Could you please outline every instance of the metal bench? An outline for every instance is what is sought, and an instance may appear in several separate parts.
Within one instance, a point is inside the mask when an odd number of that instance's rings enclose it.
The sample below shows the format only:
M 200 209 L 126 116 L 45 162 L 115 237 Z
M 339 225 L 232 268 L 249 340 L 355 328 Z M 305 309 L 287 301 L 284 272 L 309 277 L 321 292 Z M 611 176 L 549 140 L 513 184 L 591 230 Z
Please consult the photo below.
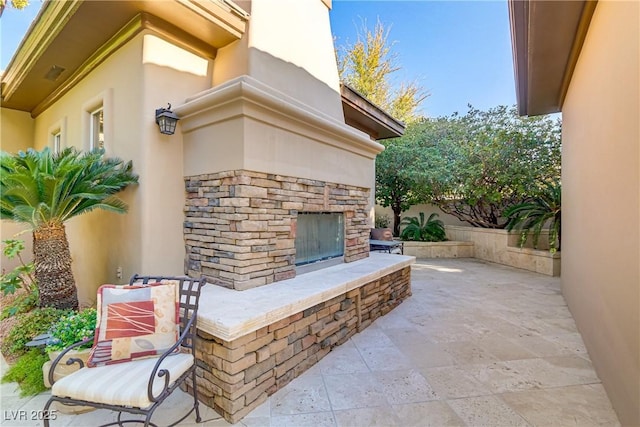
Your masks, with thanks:
M 401 254 L 403 254 L 403 241 L 393 240 L 389 241 L 385 240 L 370 240 L 370 251 L 375 251 L 393 253 L 394 249 L 399 249 Z
M 80 369 L 55 382 L 53 374 L 57 365 L 70 350 L 89 340 L 74 344 L 63 351 L 52 364 L 49 373 L 49 381 L 52 385 L 52 395 L 44 406 L 43 413 L 48 414 L 53 401 L 73 406 L 85 406 L 107 409 L 118 412 L 117 421 L 103 425 L 117 425 L 121 426 L 125 423 L 139 423 L 148 426 L 157 426 L 150 421 L 153 413 L 164 400 L 185 381 L 190 380 L 194 399 L 191 410 L 179 420 L 170 425 L 176 425 L 195 411 L 197 423 L 201 422 L 198 406 L 196 379 L 195 346 L 197 312 L 201 288 L 207 283 L 205 278 L 195 279 L 184 277 L 144 276 L 133 275 L 129 285 L 148 284 L 166 281 L 175 281 L 179 282 L 180 334 L 178 341 L 160 356 L 89 368 L 78 358 L 68 359 L 67 365 L 79 364 Z M 122 412 L 135 415 L 143 415 L 143 419 L 121 419 Z M 48 417 L 44 419 L 45 427 L 49 426 L 50 421 Z M 160 425 L 169 425 L 167 420 L 162 420 Z

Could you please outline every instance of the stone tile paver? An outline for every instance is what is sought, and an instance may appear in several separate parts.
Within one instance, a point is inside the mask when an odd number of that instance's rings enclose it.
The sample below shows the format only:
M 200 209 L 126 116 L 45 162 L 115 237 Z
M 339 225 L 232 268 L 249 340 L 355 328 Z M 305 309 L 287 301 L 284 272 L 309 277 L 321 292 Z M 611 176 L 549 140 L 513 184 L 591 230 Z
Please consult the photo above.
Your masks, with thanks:
M 619 424 L 561 294 L 559 279 L 471 259 L 432 259 L 418 261 L 412 268 L 412 297 L 343 345 L 335 349 L 317 364 L 274 395 L 236 425 L 249 427 L 306 426 L 377 426 L 575 425 L 588 426 Z M 40 410 L 47 398 L 47 392 L 32 398 L 20 398 L 14 384 L 2 384 L 0 388 L 3 415 L 0 425 L 21 427 L 41 424 L 42 422 L 13 420 L 11 414 Z M 89 426 L 115 419 L 111 412 L 101 410 L 75 416 L 60 414 L 52 426 Z M 153 418 L 161 425 L 188 407 L 190 396 L 178 390 Z M 204 423 L 196 425 L 193 415 L 180 426 L 222 427 L 230 425 L 211 409 L 201 405 Z

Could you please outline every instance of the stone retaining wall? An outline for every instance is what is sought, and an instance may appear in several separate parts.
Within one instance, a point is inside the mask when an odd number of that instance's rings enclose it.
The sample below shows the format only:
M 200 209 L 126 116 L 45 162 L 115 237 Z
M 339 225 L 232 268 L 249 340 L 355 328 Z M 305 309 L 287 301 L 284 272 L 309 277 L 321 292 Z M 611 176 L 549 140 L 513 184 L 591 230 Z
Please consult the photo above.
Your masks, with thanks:
M 268 396 L 284 386 L 322 358 L 335 346 L 344 343 L 357 332 L 367 327 L 377 318 L 387 313 L 411 295 L 410 278 L 410 267 L 405 267 L 331 299 L 284 318 L 229 342 L 200 330 L 197 346 L 197 386 L 200 400 L 221 414 L 231 423 L 235 423 L 266 400 Z
M 447 237 L 452 240 L 458 241 L 473 242 L 474 248 L 474 257 L 480 259 L 540 273 L 551 276 L 560 276 L 561 256 L 560 252 L 551 253 L 548 249 L 544 250 L 517 247 L 520 233 L 511 233 L 505 230 L 497 229 L 487 229 L 464 226 L 445 226 Z M 540 238 L 541 244 L 548 234 Z
M 404 250 L 403 254 L 420 258 L 470 258 L 474 257 L 474 243 L 472 242 L 453 241 L 437 242 L 423 242 L 405 241 L 403 244 Z
M 345 232 L 345 245 L 344 262 L 350 262 L 367 257 L 369 252 L 368 237 L 370 228 L 368 217 L 369 189 L 334 183 L 240 170 L 184 178 L 187 194 L 185 210 L 184 232 L 186 248 L 185 272 L 192 277 L 205 275 L 211 283 L 239 290 L 247 289 L 295 277 L 295 233 L 298 212 L 339 212 L 344 214 Z

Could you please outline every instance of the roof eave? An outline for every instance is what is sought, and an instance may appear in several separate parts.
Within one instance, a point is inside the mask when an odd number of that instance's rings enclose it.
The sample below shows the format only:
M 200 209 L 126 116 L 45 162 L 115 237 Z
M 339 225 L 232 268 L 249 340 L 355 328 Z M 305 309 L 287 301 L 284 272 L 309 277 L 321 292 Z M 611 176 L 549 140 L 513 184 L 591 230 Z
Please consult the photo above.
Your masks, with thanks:
M 596 5 L 597 0 L 556 1 L 534 0 L 508 0 L 518 112 L 522 115 L 537 115 L 557 112 L 561 111 L 565 96 Z
M 405 124 L 397 120 L 352 88 L 345 84 L 341 84 L 341 94 L 345 123 L 369 134 L 375 140 L 379 140 L 403 136 L 405 129 Z

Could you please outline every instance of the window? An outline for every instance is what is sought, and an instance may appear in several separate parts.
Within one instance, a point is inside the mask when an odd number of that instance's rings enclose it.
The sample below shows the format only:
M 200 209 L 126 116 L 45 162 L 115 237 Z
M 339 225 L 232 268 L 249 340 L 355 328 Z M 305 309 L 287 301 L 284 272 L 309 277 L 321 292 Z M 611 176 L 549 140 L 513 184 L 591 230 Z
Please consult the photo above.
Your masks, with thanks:
M 90 121 L 89 125 L 90 139 L 89 150 L 99 149 L 104 149 L 104 110 L 102 106 L 101 106 L 90 113 Z
M 61 119 L 49 126 L 47 130 L 48 138 L 48 145 L 54 154 L 60 153 L 65 146 L 66 130 L 66 117 L 62 117 Z
M 82 149 L 87 150 L 103 149 L 109 154 L 115 147 L 113 146 L 114 136 L 113 126 L 114 114 L 113 89 L 109 88 L 104 91 L 97 94 L 82 104 Z
M 52 145 L 53 153 L 56 154 L 60 152 L 62 147 L 61 148 L 61 144 L 62 136 L 61 131 L 58 130 L 58 131 L 53 134 L 52 137 Z
M 296 265 L 299 266 L 333 258 L 342 257 L 344 254 L 344 222 L 342 213 L 299 213 L 297 220 L 295 244 L 296 254 Z

